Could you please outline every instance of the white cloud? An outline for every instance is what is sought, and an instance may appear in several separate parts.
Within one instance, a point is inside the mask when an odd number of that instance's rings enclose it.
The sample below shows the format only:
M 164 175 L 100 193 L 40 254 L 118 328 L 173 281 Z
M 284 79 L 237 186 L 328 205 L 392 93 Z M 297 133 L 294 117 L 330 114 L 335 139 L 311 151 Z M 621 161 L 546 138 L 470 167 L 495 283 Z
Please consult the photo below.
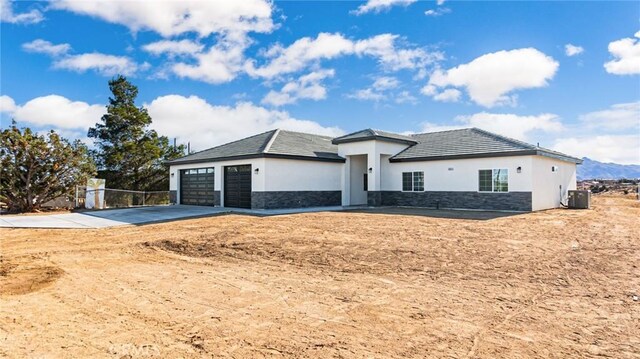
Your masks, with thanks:
M 204 45 L 198 43 L 190 40 L 183 39 L 178 41 L 170 40 L 163 40 L 147 44 L 143 46 L 143 50 L 157 56 L 157 55 L 166 54 L 170 57 L 173 57 L 181 55 L 191 55 L 193 56 L 203 51 Z
M 394 101 L 399 104 L 409 103 L 414 104 L 418 102 L 417 98 L 409 93 L 410 92 L 405 90 L 397 94 Z
M 376 101 L 376 102 L 385 100 L 388 98 L 385 94 L 378 92 L 371 88 L 367 88 L 358 90 L 351 94 L 347 94 L 345 97 L 365 101 Z
M 578 157 L 586 157 L 603 162 L 610 162 L 622 164 L 640 164 L 640 135 L 637 134 L 633 135 L 606 135 L 564 138 L 557 139 L 551 149 Z
M 565 47 L 565 52 L 566 56 L 570 56 L 569 57 L 578 55 L 584 52 L 584 48 L 583 47 L 570 44 L 566 44 Z
M 246 68 L 248 74 L 255 77 L 272 78 L 284 74 L 292 73 L 300 70 L 312 63 L 322 59 L 331 59 L 345 54 L 349 54 L 353 52 L 353 44 L 351 40 L 347 39 L 341 34 L 320 33 L 315 39 L 308 37 L 300 38 L 286 48 L 280 45 L 276 45 L 267 50 L 264 55 L 272 60 L 266 65 L 262 67 L 256 68 L 254 62 L 248 62 Z
M 640 101 L 630 103 L 616 104 L 607 109 L 588 113 L 580 116 L 579 119 L 588 129 L 616 131 L 633 130 L 640 134 Z
M 82 73 L 88 70 L 93 70 L 105 76 L 112 76 L 117 74 L 121 74 L 126 76 L 131 75 L 140 70 L 144 70 L 148 68 L 149 64 L 138 64 L 128 57 L 110 55 L 99 53 L 85 53 L 87 54 L 72 55 L 56 60 L 53 65 L 56 69 L 64 69 Z
M 445 2 L 445 0 L 436 0 L 437 5 L 440 6 L 444 4 Z
M 398 35 L 390 34 L 382 34 L 363 40 L 355 41 L 345 38 L 341 33 L 321 33 L 315 38 L 305 37 L 297 40 L 289 46 L 276 45 L 263 52 L 263 55 L 269 59 L 269 63 L 257 68 L 255 61 L 248 61 L 245 66 L 245 70 L 249 75 L 254 77 L 273 78 L 285 74 L 296 72 L 322 60 L 332 59 L 347 55 L 368 56 L 376 58 L 381 67 L 388 71 L 397 71 L 403 69 L 418 69 L 442 59 L 443 55 L 438 52 L 429 53 L 419 48 L 403 48 L 396 45 L 401 39 Z
M 625 75 L 640 74 L 640 40 L 640 30 L 634 34 L 634 38 L 626 38 L 609 43 L 608 50 L 615 59 L 603 64 L 608 73 L 619 75 Z
M 512 138 L 524 141 L 529 140 L 534 133 L 543 133 L 547 135 L 555 133 L 560 133 L 564 128 L 557 115 L 547 113 L 534 116 L 524 116 L 513 114 L 499 114 L 483 112 L 471 115 L 457 116 L 454 120 L 456 124 L 450 125 L 441 125 L 429 123 L 423 124 L 423 132 L 429 132 L 472 127 L 476 127 Z
M 10 97 L 6 95 L 2 95 L 1 97 L 0 95 L 0 113 L 6 113 L 11 114 L 15 111 L 17 107 L 13 99 Z
M 102 19 L 108 22 L 124 25 L 134 32 L 145 30 L 155 31 L 164 37 L 168 37 L 193 32 L 202 37 L 208 36 L 214 33 L 223 34 L 241 34 L 251 32 L 263 33 L 272 31 L 274 25 L 271 18 L 272 10 L 272 2 L 264 0 L 244 0 L 240 1 L 210 0 L 205 1 L 191 0 L 144 1 L 96 0 L 88 1 L 78 0 L 59 0 L 52 3 L 53 8 L 65 10 Z
M 384 70 L 391 71 L 397 71 L 403 69 L 418 69 L 443 59 L 443 54 L 439 52 L 428 53 L 422 49 L 418 48 L 398 48 L 395 43 L 400 39 L 399 35 L 389 34 L 381 34 L 367 39 L 358 41 L 354 43 L 354 51 L 359 56 L 367 55 L 376 58 Z
M 22 44 L 22 48 L 26 51 L 45 54 L 53 58 L 53 67 L 57 69 L 63 69 L 83 73 L 89 70 L 93 70 L 105 76 L 112 76 L 118 74 L 129 76 L 134 74 L 139 71 L 147 70 L 150 66 L 148 63 L 138 64 L 130 58 L 125 56 L 118 56 L 99 53 L 69 54 L 72 49 L 70 45 L 65 43 L 61 44 L 53 44 L 47 40 L 38 39 L 31 42 Z
M 263 98 L 262 103 L 278 106 L 295 103 L 300 99 L 309 99 L 318 101 L 326 98 L 326 88 L 320 83 L 325 79 L 334 76 L 335 72 L 332 68 L 328 70 L 321 70 L 315 71 L 301 77 L 295 81 L 291 81 L 284 85 L 280 91 L 271 91 Z
M 197 64 L 187 63 L 177 63 L 172 66 L 172 70 L 177 76 L 205 82 L 213 84 L 217 84 L 232 81 L 243 68 L 244 60 L 244 52 L 249 44 L 249 39 L 245 37 L 241 37 L 233 40 L 226 38 L 221 39 L 218 43 L 210 47 L 208 51 L 194 55 Z
M 22 49 L 28 52 L 38 53 L 42 53 L 51 56 L 58 56 L 66 54 L 71 50 L 71 46 L 67 43 L 59 44 L 55 45 L 48 41 L 41 39 L 36 39 L 34 41 L 22 44 Z
M 161 134 L 172 138 L 176 136 L 181 143 L 191 142 L 192 148 L 201 150 L 261 132 L 276 128 L 335 136 L 345 133 L 341 129 L 334 127 L 324 127 L 316 122 L 296 119 L 291 117 L 287 112 L 271 110 L 245 102 L 239 103 L 234 106 L 221 106 L 213 105 L 196 96 L 185 97 L 178 95 L 169 95 L 159 97 L 145 105 L 153 119 L 153 127 Z
M 45 19 L 41 12 L 37 9 L 33 9 L 27 12 L 19 14 L 15 14 L 13 11 L 12 0 L 0 0 L 0 21 L 9 23 L 18 24 L 32 24 L 40 22 Z
M 26 122 L 32 125 L 47 129 L 80 130 L 86 133 L 89 127 L 94 125 L 100 121 L 101 117 L 106 111 L 105 106 L 96 104 L 91 105 L 85 102 L 77 101 L 72 101 L 64 97 L 57 95 L 49 95 L 35 98 L 22 105 L 16 105 L 10 96 L 2 96 L 0 100 L 2 111 L 7 113 L 18 122 Z
M 346 95 L 347 98 L 356 99 L 356 100 L 380 102 L 385 101 L 392 101 L 398 104 L 402 104 L 409 103 L 414 104 L 418 102 L 416 97 L 413 96 L 409 91 L 405 90 L 400 91 L 396 90 L 402 85 L 397 78 L 389 76 L 381 76 L 375 78 L 373 82 L 369 87 L 357 90 Z
M 439 8 L 435 9 L 432 9 L 426 10 L 424 14 L 427 16 L 432 17 L 437 17 L 451 12 L 451 9 L 447 8 Z
M 442 102 L 458 102 L 462 93 L 459 90 L 450 88 L 439 93 L 434 95 L 433 98 L 434 100 Z
M 396 88 L 398 87 L 400 83 L 397 78 L 388 76 L 383 76 L 376 78 L 372 86 L 375 90 L 381 91 Z
M 371 12 L 378 13 L 384 10 L 388 10 L 393 6 L 403 6 L 405 7 L 417 1 L 418 0 L 369 0 L 364 4 L 360 5 L 357 9 L 351 12 L 357 15 L 360 15 Z
M 467 63 L 445 71 L 437 70 L 431 75 L 428 85 L 439 87 L 464 87 L 473 101 L 485 107 L 492 107 L 498 105 L 510 104 L 514 102 L 514 98 L 507 95 L 515 90 L 522 89 L 543 87 L 547 85 L 547 81 L 553 78 L 559 65 L 554 59 L 533 48 L 524 48 L 507 51 L 500 51 L 483 55 Z M 428 89 L 423 89 L 423 93 L 429 92 Z

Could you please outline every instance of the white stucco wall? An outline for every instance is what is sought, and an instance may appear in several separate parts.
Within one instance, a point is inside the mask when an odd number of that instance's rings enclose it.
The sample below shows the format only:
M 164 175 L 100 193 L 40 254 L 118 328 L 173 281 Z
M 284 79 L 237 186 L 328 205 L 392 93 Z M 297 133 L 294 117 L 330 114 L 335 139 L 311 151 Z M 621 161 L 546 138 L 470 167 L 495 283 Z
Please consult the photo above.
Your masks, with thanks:
M 329 162 L 297 160 L 266 158 L 264 175 L 260 174 L 264 179 L 264 191 L 336 191 L 341 190 L 341 172 L 344 164 L 340 162 Z
M 533 189 L 532 206 L 534 211 L 537 210 L 560 207 L 560 201 L 566 205 L 567 201 L 568 190 L 576 190 L 576 164 L 541 156 L 534 156 L 533 161 L 534 166 L 533 181 Z M 557 166 L 557 172 L 552 171 L 553 166 Z
M 483 169 L 501 169 L 505 168 L 509 170 L 509 191 L 532 191 L 533 156 L 511 156 L 503 157 L 448 160 L 415 162 L 396 162 L 390 163 L 386 161 L 382 167 L 381 184 L 381 191 L 402 191 L 402 172 L 424 171 L 425 191 L 478 191 L 478 170 Z M 517 173 L 517 167 L 521 167 L 521 173 Z

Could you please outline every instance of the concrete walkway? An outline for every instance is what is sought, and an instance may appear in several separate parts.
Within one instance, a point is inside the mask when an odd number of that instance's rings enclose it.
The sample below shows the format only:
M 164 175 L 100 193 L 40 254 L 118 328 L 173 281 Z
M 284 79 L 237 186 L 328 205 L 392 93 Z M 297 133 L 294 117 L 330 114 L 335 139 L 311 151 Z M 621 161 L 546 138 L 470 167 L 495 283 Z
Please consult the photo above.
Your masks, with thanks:
M 332 211 L 342 211 L 344 207 L 318 207 L 298 209 L 264 210 L 257 210 L 233 208 L 178 205 L 157 206 L 89 211 L 63 214 L 39 215 L 0 215 L 0 227 L 11 228 L 69 228 L 82 229 L 103 228 L 127 225 L 134 225 L 216 215 L 237 213 L 250 215 L 267 216 L 309 212 Z

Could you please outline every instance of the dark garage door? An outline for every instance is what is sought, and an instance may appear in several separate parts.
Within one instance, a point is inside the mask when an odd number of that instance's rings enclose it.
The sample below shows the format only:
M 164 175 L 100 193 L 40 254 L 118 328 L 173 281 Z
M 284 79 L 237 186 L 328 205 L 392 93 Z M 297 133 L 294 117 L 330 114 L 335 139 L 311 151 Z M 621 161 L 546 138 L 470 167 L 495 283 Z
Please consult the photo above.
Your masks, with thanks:
M 241 165 L 239 166 L 229 166 L 225 167 L 224 180 L 224 207 L 251 208 L 251 165 Z
M 197 169 L 180 170 L 180 204 L 191 205 L 215 206 L 214 183 L 214 168 L 201 168 Z

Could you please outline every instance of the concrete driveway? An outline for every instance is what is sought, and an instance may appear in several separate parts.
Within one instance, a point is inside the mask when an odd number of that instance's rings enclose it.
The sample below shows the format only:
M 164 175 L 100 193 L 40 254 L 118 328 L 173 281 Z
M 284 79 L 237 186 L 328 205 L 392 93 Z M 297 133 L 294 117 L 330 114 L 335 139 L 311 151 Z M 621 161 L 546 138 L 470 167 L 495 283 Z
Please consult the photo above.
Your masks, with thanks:
M 264 216 L 289 214 L 306 212 L 335 211 L 343 210 L 343 207 L 318 207 L 299 209 L 265 210 L 256 210 L 233 208 L 179 205 L 157 206 L 101 210 L 62 214 L 22 215 L 0 215 L 0 227 L 11 228 L 102 228 L 126 225 L 134 225 L 216 215 L 233 213 Z
M 229 212 L 229 210 L 221 207 L 212 207 L 177 205 L 171 206 L 157 206 L 90 211 L 64 214 L 38 215 L 6 215 L 0 216 L 0 227 L 25 228 L 99 228 L 166 221 L 194 217 L 209 216 Z

